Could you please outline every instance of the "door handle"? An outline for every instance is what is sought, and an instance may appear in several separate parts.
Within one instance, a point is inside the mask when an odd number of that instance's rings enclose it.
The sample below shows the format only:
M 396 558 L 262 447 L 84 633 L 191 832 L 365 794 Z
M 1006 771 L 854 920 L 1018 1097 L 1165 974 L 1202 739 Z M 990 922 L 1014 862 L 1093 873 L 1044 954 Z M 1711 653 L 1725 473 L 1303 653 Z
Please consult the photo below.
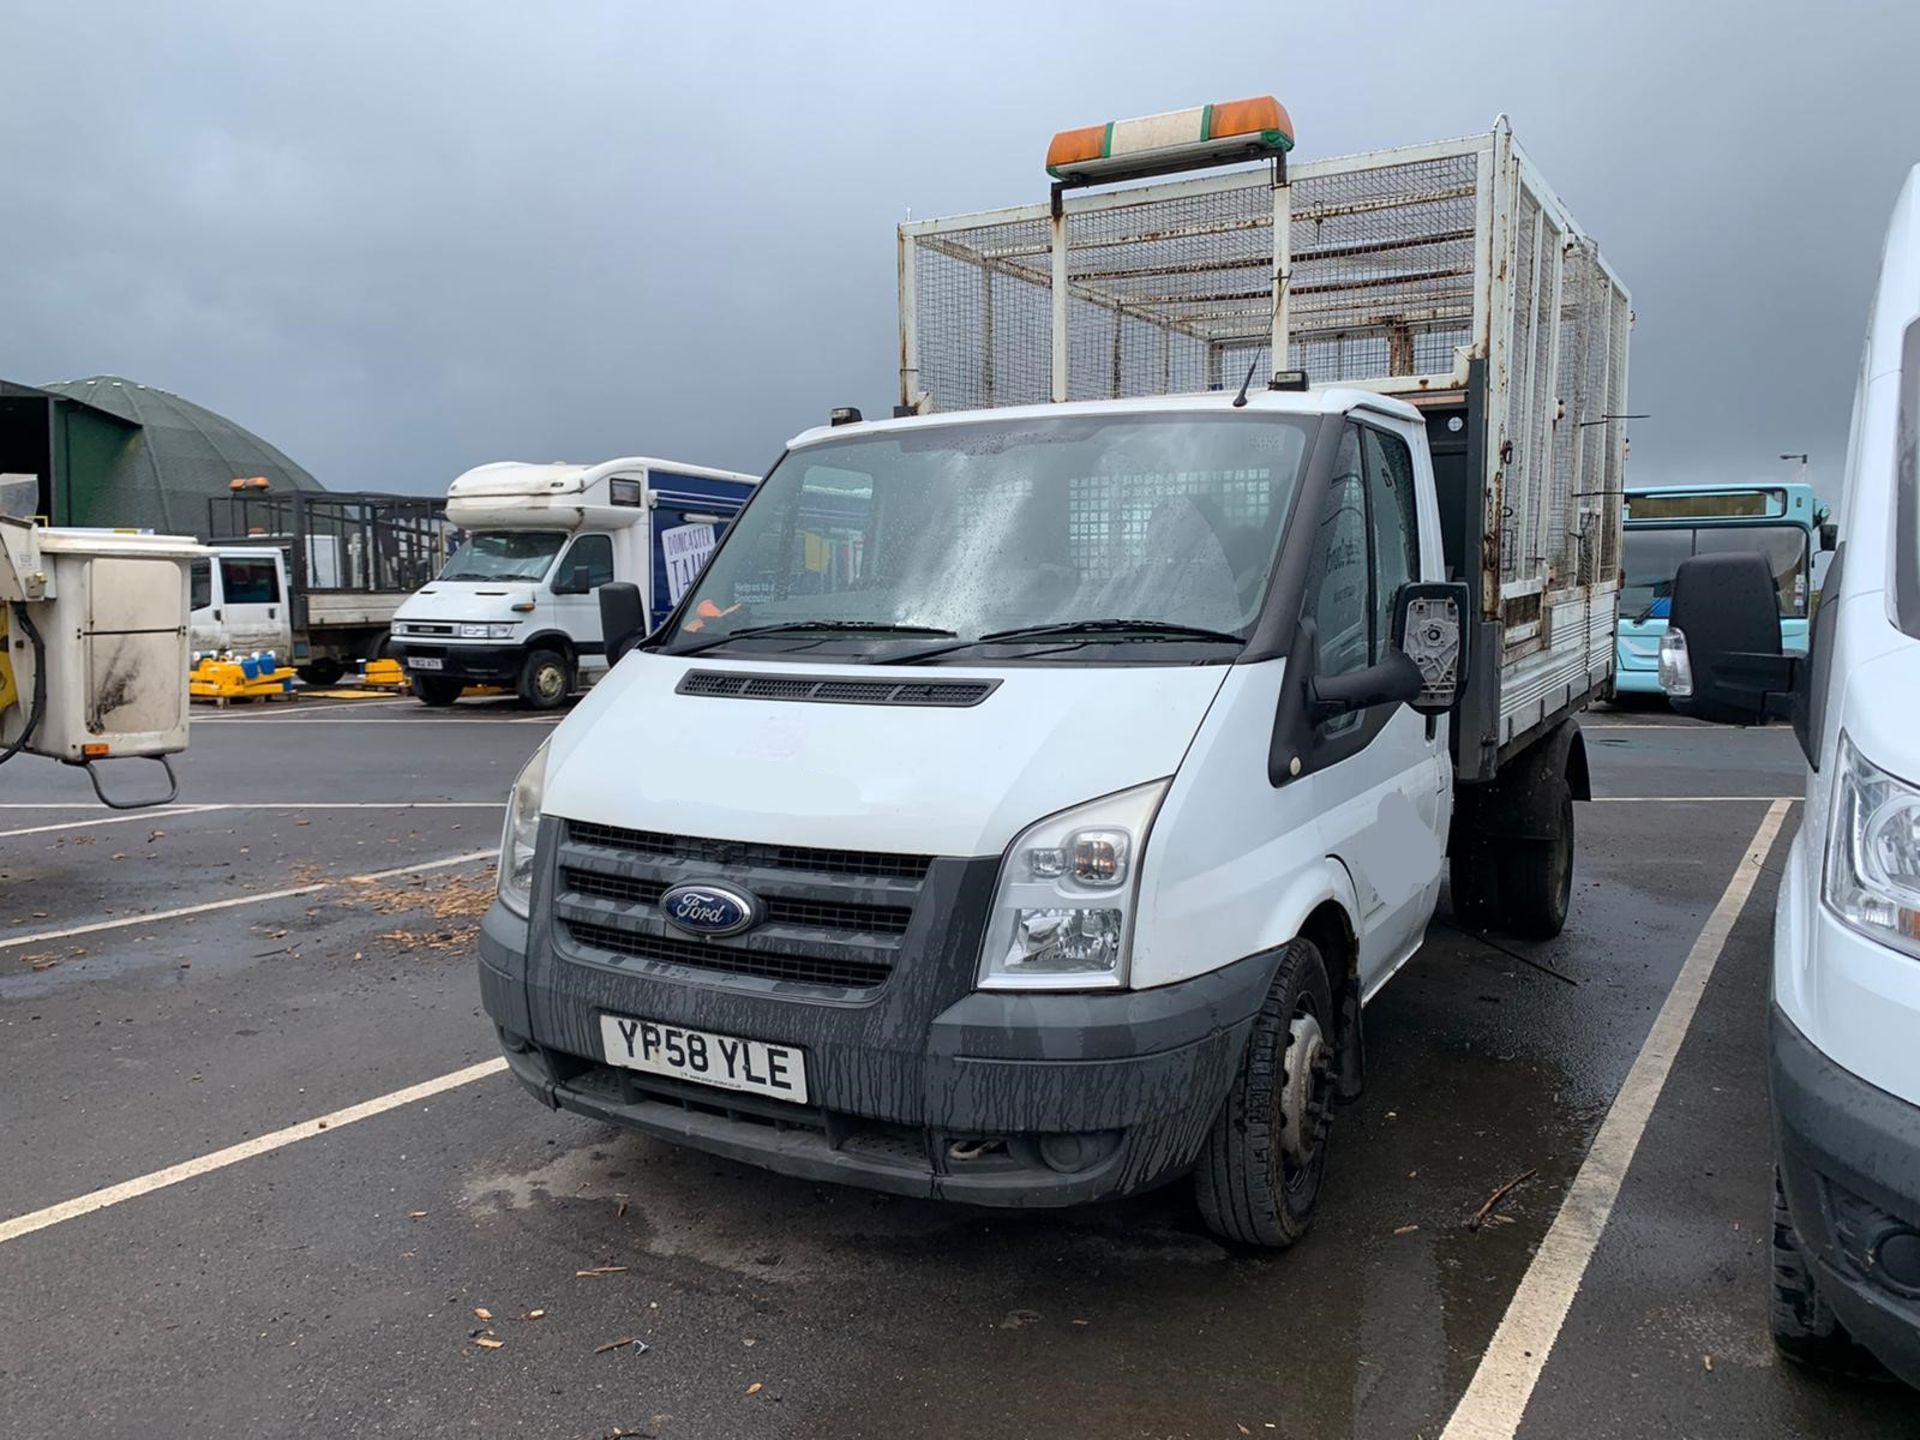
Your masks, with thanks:
M 217 622 L 221 622 L 223 619 L 222 609 L 216 608 L 212 611 L 213 619 Z

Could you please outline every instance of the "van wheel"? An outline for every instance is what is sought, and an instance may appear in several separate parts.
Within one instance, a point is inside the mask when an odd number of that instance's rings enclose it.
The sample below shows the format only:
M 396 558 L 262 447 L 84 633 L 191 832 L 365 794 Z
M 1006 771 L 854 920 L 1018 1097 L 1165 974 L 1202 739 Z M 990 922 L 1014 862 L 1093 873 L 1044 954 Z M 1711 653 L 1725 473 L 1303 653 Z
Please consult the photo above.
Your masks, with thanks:
M 324 657 L 313 661 L 298 670 L 299 678 L 307 685 L 323 688 L 336 684 L 344 672 L 340 661 L 331 657 Z
M 1510 840 L 1500 845 L 1499 886 L 1501 917 L 1504 928 L 1518 936 L 1545 939 L 1559 935 L 1564 928 L 1570 904 L 1574 860 L 1574 815 L 1571 789 L 1563 779 L 1558 781 L 1555 834 L 1548 840 Z
M 458 700 L 464 687 L 460 681 L 444 677 L 415 675 L 410 677 L 413 692 L 425 705 L 435 708 L 449 707 Z
M 1335 1085 L 1334 1010 L 1326 967 L 1314 943 L 1298 938 L 1285 947 L 1265 1002 L 1256 1016 L 1237 1075 L 1206 1142 L 1196 1172 L 1196 1201 L 1207 1227 L 1225 1240 L 1279 1249 L 1300 1240 L 1312 1223 L 1325 1166 Z
M 572 688 L 572 671 L 564 655 L 550 649 L 538 649 L 528 655 L 522 667 L 517 686 L 518 695 L 524 705 L 537 710 L 551 710 L 564 703 Z
M 1886 1372 L 1876 1359 L 1854 1340 L 1818 1293 L 1813 1271 L 1789 1213 L 1776 1164 L 1773 1196 L 1771 1329 L 1775 1345 L 1785 1357 L 1808 1367 L 1860 1378 L 1882 1378 Z

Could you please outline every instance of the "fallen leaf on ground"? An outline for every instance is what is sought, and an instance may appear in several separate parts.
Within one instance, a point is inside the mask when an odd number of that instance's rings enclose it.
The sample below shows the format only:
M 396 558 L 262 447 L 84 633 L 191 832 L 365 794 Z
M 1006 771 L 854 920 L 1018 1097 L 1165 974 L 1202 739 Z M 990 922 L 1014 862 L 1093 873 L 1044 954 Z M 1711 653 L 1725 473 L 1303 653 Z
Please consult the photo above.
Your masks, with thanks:
M 1712 1372 L 1714 1367 L 1711 1354 L 1703 1356 L 1703 1361 L 1704 1369 L 1708 1372 Z
M 408 1218 L 415 1219 L 426 1218 L 431 1212 L 424 1210 L 409 1212 Z
M 1416 1232 L 1421 1228 L 1418 1224 L 1408 1224 L 1395 1228 L 1392 1233 L 1396 1236 L 1400 1236 Z
M 494 1317 L 492 1312 L 487 1307 L 476 1307 L 472 1310 L 475 1317 L 483 1321 L 491 1321 Z
M 474 1341 L 475 1345 L 488 1349 L 494 1349 L 503 1348 L 505 1342 L 490 1336 L 479 1336 Z
M 526 1315 L 521 1318 L 527 1321 L 536 1321 L 545 1316 L 546 1312 L 543 1308 L 535 1308 L 526 1313 Z
M 634 1337 L 628 1336 L 596 1347 L 594 1354 L 605 1353 L 631 1346 L 637 1343 Z
M 751 1396 L 763 1389 L 763 1383 L 756 1381 L 749 1385 L 746 1391 L 747 1395 Z
M 576 1270 L 576 1278 L 594 1277 L 626 1272 L 628 1267 L 621 1265 L 605 1265 Z

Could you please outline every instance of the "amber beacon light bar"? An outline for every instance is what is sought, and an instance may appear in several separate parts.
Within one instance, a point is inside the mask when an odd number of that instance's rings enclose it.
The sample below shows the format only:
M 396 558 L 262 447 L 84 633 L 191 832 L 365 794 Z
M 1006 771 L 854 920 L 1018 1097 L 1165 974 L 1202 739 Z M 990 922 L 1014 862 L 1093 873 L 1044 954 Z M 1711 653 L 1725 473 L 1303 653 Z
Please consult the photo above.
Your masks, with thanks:
M 1293 126 L 1286 110 L 1271 95 L 1215 104 L 1061 131 L 1052 138 L 1047 157 L 1047 173 L 1064 188 L 1113 183 L 1176 172 L 1271 158 L 1281 165 L 1294 144 Z

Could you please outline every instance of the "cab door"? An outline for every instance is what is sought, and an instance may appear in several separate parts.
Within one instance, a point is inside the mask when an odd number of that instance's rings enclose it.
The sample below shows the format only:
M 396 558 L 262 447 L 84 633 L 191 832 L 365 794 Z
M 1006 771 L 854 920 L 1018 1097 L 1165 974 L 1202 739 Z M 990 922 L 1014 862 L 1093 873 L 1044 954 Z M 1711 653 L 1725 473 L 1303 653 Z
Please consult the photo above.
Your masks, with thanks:
M 1311 793 L 1327 854 L 1347 870 L 1355 887 L 1362 987 L 1371 994 L 1418 945 L 1437 893 L 1450 814 L 1446 723 L 1397 704 L 1338 716 L 1316 727 Z M 1328 677 L 1359 671 L 1385 659 L 1391 644 L 1395 593 L 1410 580 L 1442 578 L 1437 512 L 1419 485 L 1408 437 L 1382 418 L 1382 424 L 1350 423 L 1345 429 L 1320 526 L 1318 552 L 1304 607 L 1318 635 L 1317 676 Z
M 615 578 L 614 545 L 611 535 L 596 532 L 576 535 L 564 552 L 549 581 L 555 619 L 575 645 L 579 671 L 583 678 L 605 670 L 606 664 L 597 590 Z

